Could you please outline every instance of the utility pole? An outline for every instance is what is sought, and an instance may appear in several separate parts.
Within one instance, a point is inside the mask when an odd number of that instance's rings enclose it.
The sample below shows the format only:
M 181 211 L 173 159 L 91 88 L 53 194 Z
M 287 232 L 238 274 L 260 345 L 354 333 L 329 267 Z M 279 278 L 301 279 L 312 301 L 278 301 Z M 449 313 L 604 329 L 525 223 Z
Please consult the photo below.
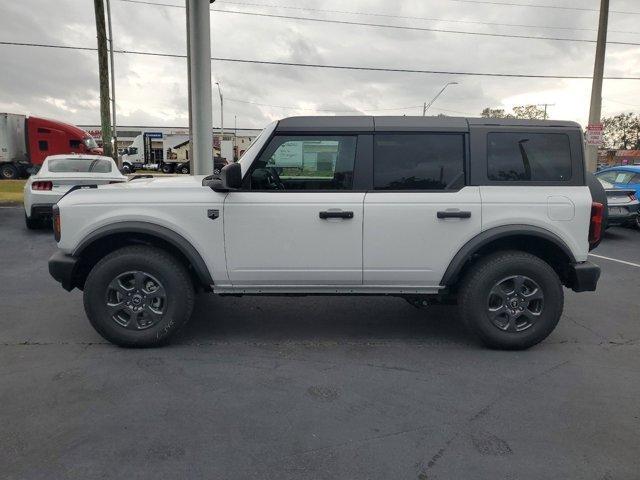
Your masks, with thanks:
M 606 47 L 609 5 L 609 0 L 601 0 L 600 9 L 596 51 L 591 96 L 589 119 L 589 126 L 594 125 L 599 125 L 601 121 L 602 91 Z M 590 172 L 595 172 L 597 167 L 598 145 L 586 145 L 586 169 Z
M 109 72 L 105 20 L 105 14 L 103 0 L 94 0 L 94 10 L 96 22 L 99 75 L 100 95 L 100 109 L 102 138 L 104 155 L 108 156 L 112 156 L 112 147 L 109 86 Z
M 114 56 L 113 49 L 113 43 L 112 24 L 111 17 L 110 0 L 106 0 L 109 47 L 111 81 L 111 106 L 112 120 L 113 154 L 113 158 L 118 166 L 118 151 L 117 138 L 116 115 L 115 82 Z
M 442 89 L 434 96 L 430 102 L 426 103 L 423 104 L 423 116 L 426 116 L 427 111 L 441 94 L 442 94 L 449 85 L 456 85 L 459 83 L 457 82 L 448 82 L 448 83 L 444 85 Z
M 234 115 L 234 153 L 235 161 L 239 160 L 238 159 L 237 140 L 237 115 Z
M 224 124 L 223 119 L 224 121 L 223 109 L 224 111 L 223 104 L 223 95 L 220 83 L 219 82 L 215 82 L 218 88 L 220 100 L 220 107 L 221 129 L 221 140 L 222 142 L 222 137 L 224 134 Z
M 556 105 L 554 104 L 542 103 L 544 104 L 538 104 L 535 106 L 544 107 L 544 117 L 545 121 L 548 117 L 547 112 L 547 107 L 554 106 Z
M 187 7 L 186 11 L 188 39 L 188 63 L 191 139 L 191 173 L 197 175 L 210 175 L 213 171 L 213 147 L 211 83 L 211 70 L 210 15 L 209 1 L 201 0 L 186 0 Z

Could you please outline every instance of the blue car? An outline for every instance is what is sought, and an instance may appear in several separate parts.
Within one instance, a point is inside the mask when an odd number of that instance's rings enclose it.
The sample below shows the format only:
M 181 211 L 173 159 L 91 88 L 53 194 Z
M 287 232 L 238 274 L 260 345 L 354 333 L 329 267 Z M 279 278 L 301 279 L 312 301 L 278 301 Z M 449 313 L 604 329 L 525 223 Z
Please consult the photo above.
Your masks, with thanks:
M 596 173 L 596 177 L 602 181 L 612 185 L 616 189 L 623 189 L 629 191 L 635 191 L 636 198 L 640 199 L 640 165 L 629 165 L 625 166 L 618 166 L 604 169 Z M 636 217 L 636 224 L 640 229 L 640 217 Z M 611 217 L 611 212 L 609 212 Z

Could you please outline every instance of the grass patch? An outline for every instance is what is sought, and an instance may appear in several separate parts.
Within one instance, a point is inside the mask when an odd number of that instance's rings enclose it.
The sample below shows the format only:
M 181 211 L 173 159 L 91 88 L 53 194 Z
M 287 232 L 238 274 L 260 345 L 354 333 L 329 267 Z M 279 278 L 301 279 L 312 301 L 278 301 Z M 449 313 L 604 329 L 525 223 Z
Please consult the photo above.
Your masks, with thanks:
M 0 180 L 0 203 L 11 204 L 23 204 L 23 190 L 26 180 Z

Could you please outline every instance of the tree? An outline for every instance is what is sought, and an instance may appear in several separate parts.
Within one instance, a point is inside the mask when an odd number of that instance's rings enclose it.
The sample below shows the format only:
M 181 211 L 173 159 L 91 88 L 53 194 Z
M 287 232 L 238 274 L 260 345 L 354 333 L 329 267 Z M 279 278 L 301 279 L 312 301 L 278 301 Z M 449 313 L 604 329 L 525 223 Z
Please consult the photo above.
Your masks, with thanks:
M 615 116 L 603 118 L 602 122 L 604 127 L 604 148 L 615 150 L 636 149 L 640 149 L 640 115 L 632 113 L 622 113 Z
M 503 109 L 494 109 L 486 107 L 481 113 L 481 117 L 486 118 L 514 118 L 514 115 L 508 113 Z
M 508 118 L 531 119 L 545 119 L 545 110 L 535 105 L 524 105 L 522 106 L 517 106 L 513 107 L 513 111 L 509 113 L 502 109 L 485 108 L 481 113 L 481 117 L 488 118 Z

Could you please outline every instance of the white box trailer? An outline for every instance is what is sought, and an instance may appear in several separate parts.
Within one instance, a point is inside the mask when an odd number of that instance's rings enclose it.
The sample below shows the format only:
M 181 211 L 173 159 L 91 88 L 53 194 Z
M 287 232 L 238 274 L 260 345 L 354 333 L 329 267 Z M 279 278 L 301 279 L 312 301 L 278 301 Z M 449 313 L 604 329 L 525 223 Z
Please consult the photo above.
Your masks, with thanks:
M 16 163 L 28 160 L 25 130 L 25 124 L 26 116 L 17 114 L 5 113 L 0 113 L 0 163 L 9 162 Z

